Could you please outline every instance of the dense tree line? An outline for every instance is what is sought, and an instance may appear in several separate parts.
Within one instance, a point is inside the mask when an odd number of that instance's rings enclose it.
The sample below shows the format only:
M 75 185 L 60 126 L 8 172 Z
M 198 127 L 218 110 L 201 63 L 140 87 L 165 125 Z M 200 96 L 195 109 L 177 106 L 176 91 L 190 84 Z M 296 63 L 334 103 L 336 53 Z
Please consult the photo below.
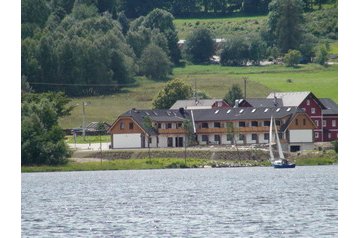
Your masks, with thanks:
M 45 0 L 22 0 L 22 38 L 21 63 L 22 75 L 26 77 L 27 81 L 36 92 L 49 91 L 63 91 L 68 95 L 75 96 L 111 93 L 119 91 L 121 86 L 132 83 L 134 75 L 144 75 L 152 79 L 159 80 L 166 79 L 173 65 L 178 64 L 181 57 L 180 51 L 177 45 L 178 38 L 173 22 L 174 17 L 166 10 L 154 9 L 146 15 L 130 21 L 123 12 L 118 12 L 118 1 L 106 1 L 86 0 L 66 1 L 54 0 L 49 3 Z M 153 52 L 153 48 L 158 57 L 153 57 L 147 52 Z M 160 69 L 155 74 L 154 69 Z

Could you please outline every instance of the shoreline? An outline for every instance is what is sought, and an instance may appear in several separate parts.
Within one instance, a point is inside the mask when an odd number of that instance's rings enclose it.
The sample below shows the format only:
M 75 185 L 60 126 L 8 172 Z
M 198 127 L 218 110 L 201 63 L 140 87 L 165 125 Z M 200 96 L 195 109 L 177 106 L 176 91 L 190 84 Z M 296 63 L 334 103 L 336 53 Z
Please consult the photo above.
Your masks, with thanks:
M 215 168 L 238 167 L 270 167 L 271 163 L 268 160 L 268 152 L 264 150 L 255 149 L 246 151 L 208 150 L 189 150 L 185 153 L 181 150 L 152 150 L 149 157 L 148 150 L 138 150 L 104 151 L 100 152 L 96 151 L 75 151 L 72 157 L 67 164 L 55 166 L 21 166 L 21 173 L 34 172 L 87 171 L 118 170 L 131 170 L 154 169 L 191 168 Z M 338 159 L 337 154 L 333 151 L 312 151 L 307 153 L 297 154 L 288 154 L 287 158 L 298 166 L 329 165 L 334 165 L 338 164 Z

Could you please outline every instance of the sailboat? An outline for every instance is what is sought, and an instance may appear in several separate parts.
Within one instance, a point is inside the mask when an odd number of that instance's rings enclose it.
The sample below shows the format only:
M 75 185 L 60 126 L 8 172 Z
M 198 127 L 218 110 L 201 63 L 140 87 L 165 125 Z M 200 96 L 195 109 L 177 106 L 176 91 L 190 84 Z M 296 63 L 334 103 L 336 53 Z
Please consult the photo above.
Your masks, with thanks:
M 270 161 L 271 163 L 274 168 L 295 168 L 295 164 L 293 163 L 288 162 L 288 161 L 289 160 L 285 159 L 280 141 L 278 134 L 277 129 L 276 123 L 273 117 L 271 116 L 270 126 L 269 139 L 269 143 Z M 276 140 L 279 157 L 277 158 L 274 157 L 273 150 L 272 148 L 275 143 Z M 275 133 L 273 134 L 272 130 L 274 127 Z

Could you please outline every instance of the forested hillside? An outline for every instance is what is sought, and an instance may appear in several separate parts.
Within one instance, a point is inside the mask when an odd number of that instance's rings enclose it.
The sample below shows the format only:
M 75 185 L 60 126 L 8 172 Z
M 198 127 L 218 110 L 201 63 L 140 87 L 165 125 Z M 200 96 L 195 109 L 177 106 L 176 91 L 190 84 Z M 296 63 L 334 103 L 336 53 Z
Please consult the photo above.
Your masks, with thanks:
M 196 34 L 204 30 L 209 38 L 228 38 L 222 48 L 215 48 L 214 54 L 221 56 L 221 65 L 242 66 L 248 63 L 259 64 L 262 59 L 275 59 L 281 57 L 291 49 L 299 50 L 303 59 L 310 62 L 321 53 L 325 64 L 327 47 L 321 45 L 338 38 L 338 17 L 336 1 L 332 0 L 243 0 L 239 1 L 225 0 L 80 0 L 21 0 L 21 7 L 21 48 L 21 63 L 22 79 L 23 91 L 30 90 L 37 92 L 50 91 L 63 91 L 70 96 L 85 96 L 109 94 L 121 92 L 123 86 L 138 85 L 137 76 L 144 76 L 151 80 L 160 81 L 170 79 L 173 66 L 182 66 L 186 63 L 197 64 L 209 64 L 210 55 L 196 62 L 195 52 L 208 52 L 203 44 L 193 45 L 194 40 L 188 40 L 184 48 L 180 49 L 178 45 L 179 36 L 203 42 Z M 293 9 L 288 18 L 277 18 L 284 5 Z M 286 27 L 280 23 L 292 18 L 291 16 L 297 16 L 290 26 Z M 293 37 L 295 44 L 288 44 L 291 40 L 286 37 Z M 206 47 L 213 47 L 209 41 Z M 187 17 L 199 17 L 197 20 Z M 317 54 L 317 46 L 321 47 Z

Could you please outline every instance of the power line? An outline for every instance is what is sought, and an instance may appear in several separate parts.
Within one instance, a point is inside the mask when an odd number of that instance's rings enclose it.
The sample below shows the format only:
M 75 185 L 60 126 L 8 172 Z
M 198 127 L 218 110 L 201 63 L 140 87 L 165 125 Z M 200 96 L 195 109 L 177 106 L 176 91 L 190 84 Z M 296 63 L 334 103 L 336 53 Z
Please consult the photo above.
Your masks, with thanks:
M 125 86 L 129 87 L 131 86 L 135 86 L 135 84 L 81 84 L 77 83 L 75 84 L 57 83 L 53 83 L 35 82 L 29 82 L 29 84 L 36 85 L 44 85 L 61 86 L 96 86 L 101 87 L 116 86 L 120 86 L 124 87 Z

